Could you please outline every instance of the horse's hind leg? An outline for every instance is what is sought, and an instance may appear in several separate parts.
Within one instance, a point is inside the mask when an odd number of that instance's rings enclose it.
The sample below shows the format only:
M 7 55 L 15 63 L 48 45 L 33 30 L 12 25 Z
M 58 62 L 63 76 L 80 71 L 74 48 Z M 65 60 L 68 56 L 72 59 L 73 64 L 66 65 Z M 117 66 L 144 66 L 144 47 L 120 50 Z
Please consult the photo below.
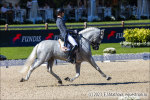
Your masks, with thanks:
M 48 62 L 47 68 L 50 73 L 57 79 L 59 84 L 62 84 L 62 81 L 59 76 L 54 73 L 52 69 L 53 65 L 54 59 L 50 59 Z
M 103 73 L 102 71 L 95 62 L 93 58 L 94 57 L 90 57 L 89 59 L 89 63 L 98 71 L 99 71 L 100 74 L 108 80 L 112 79 L 111 78 L 111 77 L 108 76 Z
M 41 60 L 36 61 L 38 62 L 34 62 L 36 63 L 32 66 L 30 68 L 28 72 L 28 74 L 27 74 L 25 79 L 24 80 L 22 77 L 21 82 L 26 81 L 28 80 L 30 76 L 33 71 L 34 70 L 42 64 L 44 62 Z

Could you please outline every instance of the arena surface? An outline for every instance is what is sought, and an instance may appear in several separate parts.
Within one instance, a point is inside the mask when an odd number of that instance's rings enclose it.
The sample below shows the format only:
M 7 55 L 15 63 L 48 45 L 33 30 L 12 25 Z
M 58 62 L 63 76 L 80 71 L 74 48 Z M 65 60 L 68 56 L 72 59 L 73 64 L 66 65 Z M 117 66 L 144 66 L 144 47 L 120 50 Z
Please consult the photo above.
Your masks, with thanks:
M 65 63 L 61 65 L 54 65 L 53 71 L 57 73 L 63 81 L 63 85 L 58 85 L 56 80 L 52 75 L 48 73 L 46 67 L 42 66 L 36 69 L 32 74 L 28 82 L 19 82 L 23 75 L 18 72 L 22 69 L 21 68 L 20 66 L 10 67 L 8 68 L 4 67 L 0 67 L 1 75 L 0 73 L 0 77 L 1 85 L 0 83 L 1 93 L 1 99 L 55 99 L 88 99 L 86 100 L 93 99 L 103 99 L 107 100 L 109 99 L 114 100 L 118 100 L 118 98 L 125 96 L 139 97 L 142 100 L 150 100 L 149 96 L 150 90 L 150 76 L 149 78 L 150 72 L 150 62 L 148 59 L 147 61 L 141 60 L 137 60 L 135 61 L 131 61 L 113 62 L 109 63 L 95 62 L 99 65 L 103 72 L 112 77 L 112 80 L 108 81 L 104 78 L 88 63 L 84 62 L 81 66 L 81 73 L 80 77 L 73 82 L 68 82 L 62 79 L 66 77 L 73 77 L 75 74 L 75 70 L 74 65 L 66 63 Z

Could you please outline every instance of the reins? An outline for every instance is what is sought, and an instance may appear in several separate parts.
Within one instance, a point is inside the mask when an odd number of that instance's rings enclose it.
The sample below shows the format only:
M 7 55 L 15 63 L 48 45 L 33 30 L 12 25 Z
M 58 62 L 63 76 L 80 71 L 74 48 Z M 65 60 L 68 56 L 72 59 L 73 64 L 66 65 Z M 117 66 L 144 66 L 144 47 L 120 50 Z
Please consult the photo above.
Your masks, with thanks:
M 94 43 L 87 39 L 81 35 L 81 37 L 85 39 L 86 41 L 90 42 L 91 45 L 96 45 Z

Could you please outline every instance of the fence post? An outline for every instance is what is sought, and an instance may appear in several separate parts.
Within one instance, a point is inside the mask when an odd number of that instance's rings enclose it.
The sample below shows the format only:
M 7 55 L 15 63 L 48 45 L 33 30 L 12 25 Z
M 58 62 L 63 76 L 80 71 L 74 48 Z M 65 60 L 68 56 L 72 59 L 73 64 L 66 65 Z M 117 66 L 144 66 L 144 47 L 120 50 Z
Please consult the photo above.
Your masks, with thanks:
M 48 30 L 48 23 L 45 23 L 45 29 Z
M 84 28 L 87 28 L 87 22 L 84 22 Z
M 122 21 L 122 27 L 124 27 L 124 21 Z
M 5 24 L 5 31 L 8 31 L 8 24 Z

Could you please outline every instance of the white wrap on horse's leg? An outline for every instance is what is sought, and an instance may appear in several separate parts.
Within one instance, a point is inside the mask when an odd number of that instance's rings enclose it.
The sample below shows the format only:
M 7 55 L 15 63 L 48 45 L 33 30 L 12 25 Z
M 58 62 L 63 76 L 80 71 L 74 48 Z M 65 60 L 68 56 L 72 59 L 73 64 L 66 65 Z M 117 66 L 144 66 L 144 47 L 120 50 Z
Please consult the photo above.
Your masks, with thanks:
M 66 80 L 72 82 L 77 78 L 80 76 L 80 69 L 81 63 L 76 63 L 76 67 L 75 65 L 76 69 L 76 73 L 75 77 L 71 78 L 68 77 L 64 79 Z
M 78 45 L 75 40 L 71 35 L 68 35 L 68 40 L 73 46 Z

